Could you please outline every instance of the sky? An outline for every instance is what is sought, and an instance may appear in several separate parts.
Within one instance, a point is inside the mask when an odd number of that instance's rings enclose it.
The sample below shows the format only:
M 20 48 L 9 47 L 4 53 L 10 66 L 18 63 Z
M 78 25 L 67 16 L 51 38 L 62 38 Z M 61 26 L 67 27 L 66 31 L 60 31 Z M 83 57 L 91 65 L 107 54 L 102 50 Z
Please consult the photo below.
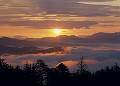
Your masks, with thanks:
M 120 6 L 120 0 L 0 0 L 0 36 L 14 37 L 15 36 L 23 36 L 31 38 L 36 38 L 49 37 L 61 35 L 77 35 L 75 36 L 84 35 L 91 35 L 100 32 L 111 33 L 120 32 Z M 54 31 L 54 29 L 61 29 L 61 32 L 58 34 L 57 35 Z
M 120 0 L 0 0 L 0 58 L 5 58 L 7 62 L 13 65 L 23 65 L 27 61 L 32 64 L 35 60 L 40 59 L 44 60 L 50 67 L 54 67 L 60 63 L 62 62 L 72 69 L 75 69 L 77 63 L 81 56 L 85 56 L 85 60 L 88 65 L 89 63 L 89 68 L 95 70 L 103 67 L 107 65 L 112 65 L 115 63 L 120 63 L 120 44 L 119 46 L 120 40 Z M 12 38 L 18 38 L 16 39 L 10 39 Z M 36 52 L 31 52 L 34 51 L 35 48 Z M 32 47 L 27 47 L 29 46 L 34 46 Z M 58 47 L 59 45 L 59 48 L 55 48 Z

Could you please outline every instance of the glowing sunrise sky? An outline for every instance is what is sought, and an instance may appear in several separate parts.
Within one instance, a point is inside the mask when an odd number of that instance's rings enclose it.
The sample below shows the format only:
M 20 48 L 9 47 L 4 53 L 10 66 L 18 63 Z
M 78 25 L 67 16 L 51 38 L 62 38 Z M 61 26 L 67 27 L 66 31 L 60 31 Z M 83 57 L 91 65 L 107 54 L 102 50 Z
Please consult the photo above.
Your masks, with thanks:
M 120 0 L 0 0 L 0 36 L 14 37 L 15 36 L 22 36 L 34 38 L 48 37 L 62 35 L 77 35 L 75 36 L 84 35 L 91 35 L 95 33 L 102 32 L 109 33 L 120 32 Z M 59 33 L 57 33 L 53 30 L 56 29 L 60 29 Z

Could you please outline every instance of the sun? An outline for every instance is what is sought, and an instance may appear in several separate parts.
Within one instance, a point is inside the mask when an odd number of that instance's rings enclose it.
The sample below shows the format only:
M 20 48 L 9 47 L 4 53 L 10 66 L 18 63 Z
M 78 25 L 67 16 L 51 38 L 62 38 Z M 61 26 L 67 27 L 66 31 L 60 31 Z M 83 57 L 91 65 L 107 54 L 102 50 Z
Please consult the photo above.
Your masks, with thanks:
M 59 29 L 54 29 L 54 31 L 57 35 L 58 34 L 62 31 Z

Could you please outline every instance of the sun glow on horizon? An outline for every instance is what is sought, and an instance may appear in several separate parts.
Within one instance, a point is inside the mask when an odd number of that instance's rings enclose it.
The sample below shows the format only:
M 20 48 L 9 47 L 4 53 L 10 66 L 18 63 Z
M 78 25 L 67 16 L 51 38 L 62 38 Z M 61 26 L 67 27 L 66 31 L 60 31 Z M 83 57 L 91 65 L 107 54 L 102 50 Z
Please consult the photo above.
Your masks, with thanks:
M 54 31 L 57 35 L 58 34 L 62 31 L 59 29 L 54 29 Z

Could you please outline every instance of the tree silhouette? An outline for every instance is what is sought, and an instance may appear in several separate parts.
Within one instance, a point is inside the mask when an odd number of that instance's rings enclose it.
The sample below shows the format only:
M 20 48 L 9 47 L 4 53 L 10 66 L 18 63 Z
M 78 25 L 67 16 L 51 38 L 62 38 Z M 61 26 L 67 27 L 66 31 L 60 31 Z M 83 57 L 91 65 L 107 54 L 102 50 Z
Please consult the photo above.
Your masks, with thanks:
M 23 70 L 24 68 L 25 81 L 26 84 L 31 86 L 33 85 L 37 86 L 35 85 L 36 81 L 35 83 L 32 71 L 32 64 L 28 64 L 27 61 L 25 65 L 24 63 L 24 67 Z
M 79 62 L 78 66 L 78 70 L 75 72 L 70 72 L 67 66 L 66 66 L 62 63 L 60 63 L 57 67 L 53 68 L 48 68 L 48 67 L 44 61 L 40 59 L 35 62 L 36 63 L 30 64 L 26 63 L 22 70 L 18 65 L 14 67 L 9 64 L 6 63 L 4 59 L 0 59 L 0 86 L 74 86 L 72 85 L 79 86 L 115 86 L 119 85 L 120 75 L 120 66 L 116 63 L 112 66 L 110 67 L 106 66 L 106 67 L 100 70 L 98 70 L 93 73 L 89 72 L 86 67 L 86 64 L 84 62 L 84 58 L 83 56 Z
M 55 68 L 61 73 L 68 73 L 69 71 L 67 66 L 66 66 L 62 63 L 61 63 Z
M 74 85 L 75 84 L 76 85 L 80 84 L 79 83 L 83 86 L 87 86 L 91 84 L 92 83 L 93 77 L 92 73 L 87 70 L 88 67 L 86 63 L 85 62 L 83 55 L 81 58 L 80 56 L 80 60 L 79 60 L 77 65 L 78 69 L 74 72 L 72 74 L 72 82 L 74 82 L 74 84 L 71 84 Z M 86 84 L 86 82 L 87 82 L 87 83 Z
M 84 57 L 83 56 L 79 58 L 81 59 L 78 61 L 77 67 L 78 65 L 77 73 L 81 75 L 81 77 L 84 73 L 88 72 L 87 68 L 88 68 L 86 63 L 85 62 Z
M 7 64 L 4 60 L 5 59 L 1 59 L 0 57 L 0 72 L 7 70 L 10 68 L 11 68 L 11 66 Z
M 37 82 L 40 86 L 42 86 L 46 84 L 47 84 L 47 72 L 49 68 L 48 68 L 46 64 L 43 60 L 39 59 L 38 61 L 37 59 L 37 62 L 33 64 L 32 69 L 34 76 Z
M 58 79 L 56 80 L 57 84 L 55 85 L 60 86 L 65 85 L 69 85 L 69 80 L 70 76 L 69 78 L 70 74 L 68 67 L 66 66 L 62 63 L 61 63 L 55 68 L 55 72 L 57 73 L 54 73 L 58 76 L 54 78 Z M 62 82 L 62 83 L 61 84 L 61 82 Z M 63 83 L 64 83 L 64 84 L 63 85 Z

